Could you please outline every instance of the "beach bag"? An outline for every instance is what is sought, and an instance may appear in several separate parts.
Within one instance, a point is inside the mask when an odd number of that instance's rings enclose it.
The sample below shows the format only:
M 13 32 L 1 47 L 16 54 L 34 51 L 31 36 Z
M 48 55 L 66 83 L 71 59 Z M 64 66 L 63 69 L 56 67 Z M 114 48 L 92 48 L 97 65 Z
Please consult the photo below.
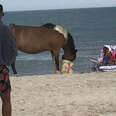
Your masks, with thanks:
M 61 73 L 65 73 L 70 74 L 74 73 L 74 68 L 73 70 L 74 63 L 68 60 L 62 60 L 61 67 Z

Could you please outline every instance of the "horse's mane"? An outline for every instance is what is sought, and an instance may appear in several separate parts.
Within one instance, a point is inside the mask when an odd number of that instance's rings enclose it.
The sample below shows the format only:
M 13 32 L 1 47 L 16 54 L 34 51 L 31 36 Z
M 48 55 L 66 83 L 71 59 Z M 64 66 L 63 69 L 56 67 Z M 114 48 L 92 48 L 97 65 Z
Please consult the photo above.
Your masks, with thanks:
M 68 32 L 64 32 L 68 34 L 66 40 L 66 44 L 64 44 L 70 48 L 72 53 L 75 53 L 75 48 L 74 41 L 72 35 Z M 43 25 L 41 26 L 43 26 L 50 29 L 54 29 L 58 26 L 60 25 L 56 25 L 51 23 L 47 23 Z M 63 30 L 63 28 L 61 29 L 62 30 Z M 66 31 L 65 28 L 64 30 Z M 59 27 L 58 28 L 60 29 Z
M 54 28 L 56 25 L 51 23 L 47 23 L 43 25 L 41 25 L 47 28 L 54 29 Z
M 66 45 L 71 49 L 72 53 L 73 53 L 77 52 L 75 50 L 75 46 L 74 41 L 72 36 L 68 31 L 68 39 Z
M 49 29 L 52 29 L 62 34 L 63 34 L 64 38 L 67 40 L 68 35 L 68 31 L 61 26 L 60 25 L 56 25 L 51 23 L 47 23 L 43 25 L 41 25 Z

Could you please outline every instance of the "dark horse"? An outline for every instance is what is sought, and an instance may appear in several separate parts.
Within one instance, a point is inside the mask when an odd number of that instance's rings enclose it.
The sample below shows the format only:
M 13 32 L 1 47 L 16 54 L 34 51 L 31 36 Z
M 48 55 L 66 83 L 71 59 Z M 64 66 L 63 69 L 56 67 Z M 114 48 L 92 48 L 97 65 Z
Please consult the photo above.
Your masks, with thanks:
M 76 54 L 77 50 L 75 48 L 74 41 L 70 33 L 62 27 L 61 26 L 49 23 L 46 24 L 38 27 L 31 26 L 15 25 L 10 25 L 11 28 L 14 35 L 16 39 L 17 49 L 23 52 L 31 54 L 36 54 L 45 51 L 50 51 L 52 55 L 52 58 L 55 63 L 56 71 L 59 71 L 59 59 L 60 49 L 63 48 L 64 52 L 64 56 L 63 54 L 62 59 L 66 59 L 72 61 L 74 61 L 76 57 Z M 11 65 L 13 70 L 14 74 L 17 74 L 15 67 L 15 60 L 14 63 Z

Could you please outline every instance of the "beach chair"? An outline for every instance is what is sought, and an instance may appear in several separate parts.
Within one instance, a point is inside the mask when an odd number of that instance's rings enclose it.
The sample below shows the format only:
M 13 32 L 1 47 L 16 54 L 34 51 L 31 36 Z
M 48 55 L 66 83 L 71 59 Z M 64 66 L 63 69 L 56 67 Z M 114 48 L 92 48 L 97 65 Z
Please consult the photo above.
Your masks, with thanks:
M 101 48 L 100 57 L 99 55 L 98 59 L 90 58 L 90 60 L 93 64 L 91 68 L 91 71 L 116 71 L 116 45 L 104 45 L 102 49 Z M 106 61 L 105 56 L 106 53 L 104 53 L 104 48 L 107 48 L 109 53 L 109 60 L 108 58 L 109 62 L 108 60 L 106 64 L 106 62 L 105 59 Z

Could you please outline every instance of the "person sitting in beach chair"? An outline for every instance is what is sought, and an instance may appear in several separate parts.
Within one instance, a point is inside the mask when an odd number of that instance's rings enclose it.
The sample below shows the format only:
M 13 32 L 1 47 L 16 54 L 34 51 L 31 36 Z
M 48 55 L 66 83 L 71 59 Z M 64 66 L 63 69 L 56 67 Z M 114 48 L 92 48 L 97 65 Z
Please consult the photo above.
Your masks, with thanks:
M 100 66 L 107 66 L 116 65 L 116 46 L 108 45 L 104 45 L 103 49 L 101 51 L 100 57 L 98 59 Z
M 101 50 L 100 55 L 97 60 L 93 58 L 90 59 L 91 62 L 92 60 L 93 66 L 91 68 L 92 71 L 107 71 L 105 70 L 109 71 L 112 70 L 116 70 L 116 45 L 104 45 L 102 49 Z
M 103 65 L 106 66 L 110 65 L 110 60 L 111 54 L 108 48 L 106 47 L 104 47 L 103 50 L 104 54 L 103 61 Z
M 100 55 L 98 59 L 99 63 L 99 66 L 107 66 L 109 64 L 110 60 L 110 55 L 109 50 L 105 45 L 102 50 L 101 48 L 101 52 Z

